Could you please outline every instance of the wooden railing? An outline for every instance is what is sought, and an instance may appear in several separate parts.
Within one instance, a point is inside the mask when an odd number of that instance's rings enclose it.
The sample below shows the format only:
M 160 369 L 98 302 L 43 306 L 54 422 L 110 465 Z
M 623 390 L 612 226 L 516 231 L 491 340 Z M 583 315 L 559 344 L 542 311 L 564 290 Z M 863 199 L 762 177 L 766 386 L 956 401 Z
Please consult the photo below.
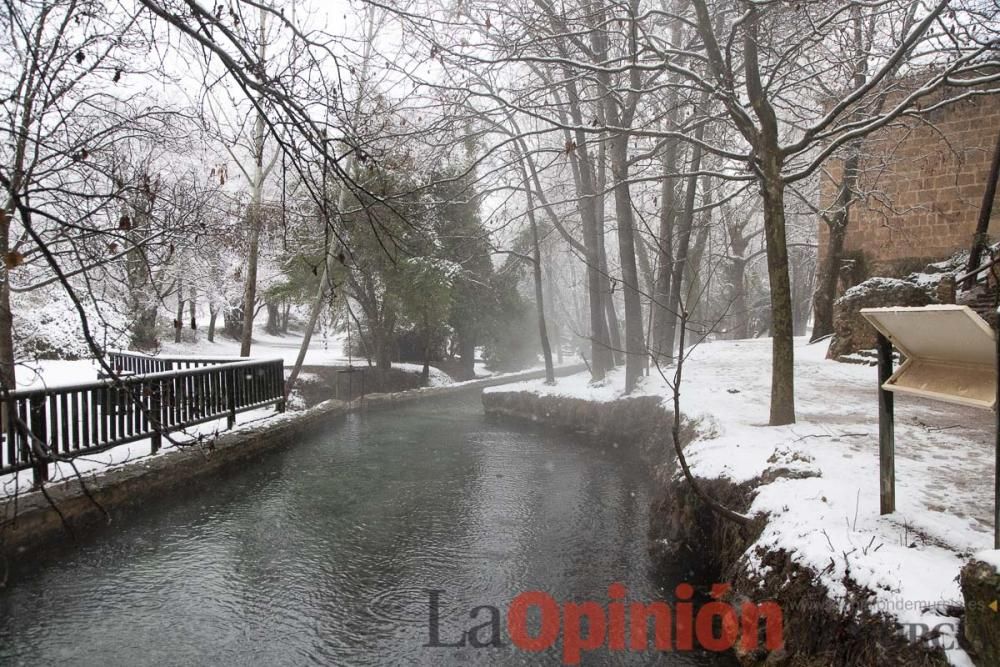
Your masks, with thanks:
M 219 361 L 198 367 L 109 378 L 83 384 L 15 391 L 1 396 L 3 437 L 0 447 L 0 475 L 32 468 L 36 486 L 48 481 L 48 464 L 149 438 L 153 454 L 160 448 L 164 434 L 225 417 L 229 428 L 233 426 L 237 413 L 275 404 L 283 411 L 283 360 L 276 360 Z M 142 355 L 120 355 L 131 359 Z M 147 367 L 136 361 L 136 368 Z M 204 364 L 207 360 L 192 360 Z
M 119 351 L 108 351 L 107 356 L 109 365 L 118 373 L 145 374 L 197 368 L 243 361 L 244 359 L 237 357 L 226 357 L 212 358 L 206 357 L 154 356 L 138 353 Z

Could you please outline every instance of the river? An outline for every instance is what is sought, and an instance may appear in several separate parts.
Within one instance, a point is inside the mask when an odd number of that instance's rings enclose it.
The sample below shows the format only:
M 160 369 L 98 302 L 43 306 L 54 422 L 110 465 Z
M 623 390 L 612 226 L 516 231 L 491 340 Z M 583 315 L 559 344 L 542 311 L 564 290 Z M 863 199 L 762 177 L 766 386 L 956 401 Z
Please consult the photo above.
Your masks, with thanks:
M 476 391 L 457 397 L 426 400 L 333 421 L 327 429 L 192 488 L 151 499 L 75 545 L 55 549 L 28 563 L 14 563 L 6 589 L 0 590 L 0 664 L 177 665 L 553 664 L 562 659 L 561 640 L 543 653 L 524 652 L 512 643 L 507 627 L 509 604 L 521 593 L 537 589 L 559 603 L 592 600 L 606 608 L 610 583 L 624 584 L 630 601 L 668 600 L 686 571 L 655 574 L 646 546 L 651 488 L 640 463 L 628 453 L 525 425 L 494 422 L 485 418 Z M 727 656 L 694 652 L 608 651 L 583 652 L 582 664 L 733 664 Z M 471 627 L 487 622 L 474 638 L 491 640 L 493 611 L 475 607 L 494 607 L 499 617 L 501 647 L 453 647 Z M 432 647 L 432 600 L 437 600 L 437 645 Z M 530 632 L 539 633 L 537 608 L 527 618 Z

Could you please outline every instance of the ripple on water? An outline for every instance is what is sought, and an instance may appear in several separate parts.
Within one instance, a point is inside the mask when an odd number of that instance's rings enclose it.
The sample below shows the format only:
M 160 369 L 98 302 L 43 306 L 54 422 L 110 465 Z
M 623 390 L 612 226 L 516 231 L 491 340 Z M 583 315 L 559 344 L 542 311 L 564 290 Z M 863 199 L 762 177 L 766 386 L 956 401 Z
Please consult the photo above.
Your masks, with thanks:
M 436 401 L 348 418 L 298 444 L 170 498 L 158 498 L 122 518 L 99 538 L 12 572 L 12 584 L 0 592 L 0 664 L 207 665 L 398 664 L 535 664 L 539 657 L 505 650 L 427 649 L 428 589 L 441 590 L 442 636 L 460 637 L 473 607 L 488 604 L 503 610 L 519 592 L 540 588 L 559 600 L 605 599 L 607 584 L 623 580 L 638 601 L 657 597 L 646 549 L 648 498 L 643 476 L 620 451 L 611 457 L 572 438 L 485 422 L 477 398 Z M 656 661 L 657 655 L 595 656 L 590 664 Z M 669 662 L 690 662 L 690 658 L 671 656 Z

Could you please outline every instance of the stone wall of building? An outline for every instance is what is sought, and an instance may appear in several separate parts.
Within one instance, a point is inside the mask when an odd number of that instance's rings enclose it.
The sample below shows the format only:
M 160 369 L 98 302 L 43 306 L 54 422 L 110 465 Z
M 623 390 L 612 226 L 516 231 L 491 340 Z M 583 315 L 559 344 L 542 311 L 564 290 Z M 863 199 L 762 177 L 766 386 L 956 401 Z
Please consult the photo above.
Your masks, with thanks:
M 968 247 L 974 231 L 994 148 L 1000 129 L 1000 94 L 967 99 L 924 114 L 919 119 L 907 118 L 865 139 L 860 188 L 865 194 L 864 201 L 852 208 L 845 248 L 853 264 L 845 269 L 847 287 L 873 275 L 899 277 Z M 821 179 L 821 205 L 825 208 L 833 201 L 841 175 L 840 165 L 834 162 Z M 991 237 L 996 239 L 1000 230 L 1000 204 L 999 200 L 994 209 L 991 224 Z M 819 221 L 819 247 L 821 258 L 825 252 L 828 235 L 827 225 Z

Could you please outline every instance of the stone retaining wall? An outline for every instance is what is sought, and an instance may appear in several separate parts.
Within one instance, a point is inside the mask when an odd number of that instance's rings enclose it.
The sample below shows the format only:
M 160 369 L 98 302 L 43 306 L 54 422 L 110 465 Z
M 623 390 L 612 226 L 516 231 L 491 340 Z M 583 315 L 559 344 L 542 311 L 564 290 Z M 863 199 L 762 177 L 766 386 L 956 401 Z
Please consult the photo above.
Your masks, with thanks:
M 671 431 L 672 414 L 664 409 L 660 398 L 648 396 L 598 403 L 578 399 L 554 396 L 541 396 L 527 392 L 485 392 L 482 397 L 484 408 L 487 414 L 534 422 L 581 434 L 612 444 L 635 449 L 655 474 L 668 477 L 673 469 L 674 458 Z

